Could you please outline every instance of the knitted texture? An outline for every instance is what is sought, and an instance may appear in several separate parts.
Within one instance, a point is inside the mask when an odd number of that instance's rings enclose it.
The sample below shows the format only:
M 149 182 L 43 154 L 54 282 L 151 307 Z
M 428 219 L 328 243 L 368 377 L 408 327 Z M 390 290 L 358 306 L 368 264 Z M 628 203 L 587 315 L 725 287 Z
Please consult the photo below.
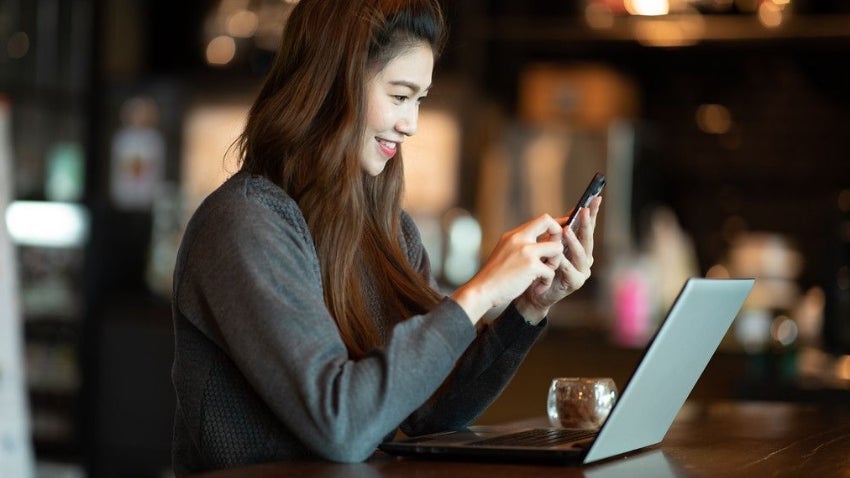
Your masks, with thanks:
M 321 459 L 344 462 L 362 461 L 372 454 L 378 444 L 400 428 L 408 435 L 467 425 L 500 393 L 543 328 L 529 326 L 513 307 L 478 333 L 458 304 L 447 298 L 426 314 L 405 318 L 388 331 L 381 327 L 387 344 L 359 361 L 350 360 L 337 328 L 324 303 L 318 258 L 305 221 L 295 201 L 268 179 L 238 172 L 203 202 L 188 224 L 177 259 L 174 278 L 175 362 L 171 373 L 177 398 L 174 432 L 173 469 L 177 475 L 257 463 L 297 459 Z M 413 221 L 404 213 L 400 240 L 412 266 L 433 284 L 425 252 Z M 382 297 L 366 284 L 365 300 L 379 328 L 386 323 Z

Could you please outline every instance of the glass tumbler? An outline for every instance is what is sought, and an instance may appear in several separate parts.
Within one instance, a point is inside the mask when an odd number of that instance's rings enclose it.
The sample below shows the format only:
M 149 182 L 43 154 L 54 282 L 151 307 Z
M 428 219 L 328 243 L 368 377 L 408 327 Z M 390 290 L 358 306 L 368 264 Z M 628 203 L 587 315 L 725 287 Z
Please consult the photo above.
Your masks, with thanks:
M 554 426 L 566 428 L 597 429 L 603 424 L 616 400 L 618 391 L 612 378 L 562 377 L 553 379 L 548 392 L 547 411 L 550 423 Z

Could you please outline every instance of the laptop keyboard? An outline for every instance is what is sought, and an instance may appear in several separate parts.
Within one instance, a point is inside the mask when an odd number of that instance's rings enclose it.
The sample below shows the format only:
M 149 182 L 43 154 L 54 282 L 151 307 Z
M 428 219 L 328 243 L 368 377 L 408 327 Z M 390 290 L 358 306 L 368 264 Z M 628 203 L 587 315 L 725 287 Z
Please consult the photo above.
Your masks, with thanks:
M 597 435 L 598 430 L 564 429 L 533 429 L 519 432 L 480 440 L 468 443 L 469 446 L 552 446 L 593 438 Z

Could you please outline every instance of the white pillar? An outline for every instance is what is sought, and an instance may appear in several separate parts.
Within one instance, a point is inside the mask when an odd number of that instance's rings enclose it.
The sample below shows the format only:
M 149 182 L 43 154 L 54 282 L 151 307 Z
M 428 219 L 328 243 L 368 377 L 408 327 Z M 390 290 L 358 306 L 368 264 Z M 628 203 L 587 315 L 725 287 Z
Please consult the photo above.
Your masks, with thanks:
M 0 476 L 29 478 L 33 477 L 33 458 L 29 425 L 26 383 L 23 364 L 23 325 L 21 319 L 18 287 L 16 254 L 7 230 L 5 217 L 6 208 L 12 197 L 13 175 L 10 119 L 11 114 L 9 102 L 0 93 Z

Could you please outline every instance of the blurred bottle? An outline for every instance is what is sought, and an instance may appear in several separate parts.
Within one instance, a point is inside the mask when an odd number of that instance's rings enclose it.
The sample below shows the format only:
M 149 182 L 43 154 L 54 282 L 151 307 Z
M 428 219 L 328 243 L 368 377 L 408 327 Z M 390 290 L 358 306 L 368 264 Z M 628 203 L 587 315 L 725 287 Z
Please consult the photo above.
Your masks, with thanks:
M 482 236 L 480 224 L 469 212 L 459 208 L 452 208 L 443 215 L 443 229 L 445 233 L 445 242 L 444 255 L 442 267 L 443 277 L 450 287 L 456 287 L 468 281 L 477 273 L 480 266 L 480 259 Z
M 164 177 L 165 149 L 165 142 L 162 134 L 158 129 L 159 114 L 157 106 L 153 99 L 146 97 L 135 97 L 127 100 L 122 107 L 121 118 L 123 125 L 113 138 L 111 149 L 110 192 L 113 205 L 120 210 L 145 212 L 150 211 L 155 194 L 159 189 Z
M 697 276 L 699 272 L 693 241 L 680 226 L 674 211 L 666 206 L 658 206 L 650 213 L 646 243 L 640 251 L 620 254 L 613 260 L 610 274 L 614 324 L 612 329 L 614 341 L 620 345 L 632 347 L 643 347 L 654 333 L 666 313 L 673 304 L 682 286 L 689 278 Z
M 85 182 L 84 152 L 81 144 L 72 141 L 56 143 L 48 152 L 45 188 L 45 197 L 51 201 L 65 201 L 74 202 L 82 200 Z

